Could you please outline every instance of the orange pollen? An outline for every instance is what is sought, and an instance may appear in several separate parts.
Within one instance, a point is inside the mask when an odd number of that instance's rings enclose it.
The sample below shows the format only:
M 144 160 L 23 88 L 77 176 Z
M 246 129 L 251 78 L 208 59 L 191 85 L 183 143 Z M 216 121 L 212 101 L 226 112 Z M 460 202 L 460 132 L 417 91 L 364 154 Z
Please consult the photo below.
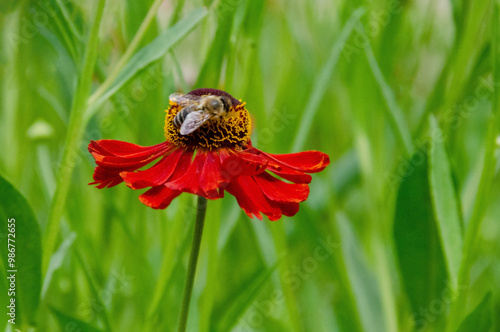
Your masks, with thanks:
M 213 118 L 204 123 L 202 126 L 190 134 L 186 135 L 181 135 L 179 129 L 174 124 L 174 119 L 177 114 L 182 108 L 177 103 L 170 101 L 170 108 L 166 110 L 165 127 L 164 126 L 166 140 L 175 145 L 190 148 L 200 148 L 208 150 L 215 150 L 221 148 L 234 148 L 238 149 L 246 145 L 250 139 L 251 129 L 251 120 L 250 115 L 244 103 L 231 107 L 230 111 L 226 114 L 218 118 Z

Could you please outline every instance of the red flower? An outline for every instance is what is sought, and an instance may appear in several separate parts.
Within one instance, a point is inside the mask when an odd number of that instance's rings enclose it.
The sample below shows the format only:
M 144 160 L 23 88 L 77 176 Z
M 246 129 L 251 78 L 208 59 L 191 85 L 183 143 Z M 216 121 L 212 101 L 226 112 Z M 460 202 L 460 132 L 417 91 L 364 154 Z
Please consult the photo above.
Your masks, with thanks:
M 189 135 L 181 135 L 173 120 L 184 107 L 171 100 L 171 106 L 166 112 L 165 131 L 167 140 L 157 145 L 146 147 L 115 140 L 90 141 L 89 150 L 98 165 L 95 170 L 92 184 L 97 184 L 97 188 L 112 187 L 124 181 L 132 189 L 151 188 L 139 196 L 140 201 L 151 208 L 164 209 L 183 191 L 213 199 L 223 198 L 225 190 L 235 196 L 240 206 L 251 218 L 253 214 L 262 220 L 261 212 L 271 220 L 278 220 L 282 215 L 293 216 L 299 211 L 299 203 L 307 199 L 309 192 L 308 184 L 311 180 L 311 176 L 305 173 L 315 173 L 323 170 L 329 163 L 329 156 L 316 150 L 282 155 L 269 154 L 252 147 L 250 140 L 251 119 L 244 103 L 235 99 L 224 91 L 212 89 L 197 89 L 185 96 L 226 96 L 229 105 L 227 111 L 219 117 L 213 117 Z M 138 170 L 158 159 L 150 169 Z M 272 175 L 271 173 L 291 182 L 285 182 Z

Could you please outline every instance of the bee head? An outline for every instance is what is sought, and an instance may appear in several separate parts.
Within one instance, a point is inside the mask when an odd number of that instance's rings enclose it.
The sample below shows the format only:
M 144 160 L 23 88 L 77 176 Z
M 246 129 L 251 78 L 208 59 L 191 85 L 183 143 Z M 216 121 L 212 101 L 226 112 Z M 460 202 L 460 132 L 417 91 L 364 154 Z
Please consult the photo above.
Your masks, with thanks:
M 225 112 L 229 112 L 232 105 L 231 99 L 225 96 L 221 96 L 220 99 L 221 101 Z
M 206 106 L 210 111 L 216 112 L 218 113 L 222 111 L 223 109 L 223 104 L 220 100 L 219 98 L 209 98 L 211 99 L 207 101 Z

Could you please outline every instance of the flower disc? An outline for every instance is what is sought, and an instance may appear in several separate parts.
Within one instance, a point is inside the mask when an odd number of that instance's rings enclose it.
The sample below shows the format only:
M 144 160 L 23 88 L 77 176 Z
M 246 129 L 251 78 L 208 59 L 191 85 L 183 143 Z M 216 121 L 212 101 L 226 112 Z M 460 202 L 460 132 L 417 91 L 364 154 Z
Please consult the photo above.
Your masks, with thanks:
M 251 119 L 248 111 L 245 107 L 245 103 L 242 103 L 224 91 L 213 89 L 200 89 L 189 92 L 189 94 L 200 95 L 210 95 L 225 96 L 231 98 L 232 104 L 229 112 L 219 118 L 214 118 L 209 120 L 196 130 L 188 135 L 180 135 L 180 129 L 175 126 L 173 121 L 176 115 L 182 110 L 181 106 L 174 102 L 170 101 L 170 108 L 166 110 L 165 125 L 165 136 L 168 141 L 177 146 L 199 148 L 209 150 L 214 150 L 222 148 L 234 148 L 239 149 L 247 144 L 250 138 L 251 130 Z

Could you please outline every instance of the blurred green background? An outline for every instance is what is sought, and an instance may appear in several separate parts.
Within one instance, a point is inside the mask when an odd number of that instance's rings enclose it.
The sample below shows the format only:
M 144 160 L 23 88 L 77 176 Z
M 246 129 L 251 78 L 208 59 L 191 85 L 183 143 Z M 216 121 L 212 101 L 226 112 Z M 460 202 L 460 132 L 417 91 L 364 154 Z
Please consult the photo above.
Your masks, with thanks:
M 322 1 L 248 0 L 146 1 L 2 0 L 0 7 L 0 166 L 1 268 L 0 298 L 4 309 L 7 304 L 7 219 L 16 217 L 17 325 L 7 324 L 8 316 L 2 311 L 0 321 L 6 330 L 37 331 L 172 331 L 176 330 L 194 221 L 194 196 L 183 194 L 164 211 L 155 211 L 138 202 L 138 193 L 123 185 L 99 191 L 91 185 L 94 161 L 86 149 L 90 139 L 114 139 L 152 146 L 164 140 L 163 123 L 169 94 L 204 87 L 220 88 L 245 101 L 255 123 L 252 141 L 257 148 L 276 154 L 314 149 L 327 153 L 333 162 L 324 172 L 313 175 L 310 196 L 296 216 L 275 222 L 247 218 L 232 196 L 210 202 L 188 324 L 188 331 L 499 331 L 500 249 L 499 103 L 500 65 L 498 1 L 441 0 L 437 1 Z

